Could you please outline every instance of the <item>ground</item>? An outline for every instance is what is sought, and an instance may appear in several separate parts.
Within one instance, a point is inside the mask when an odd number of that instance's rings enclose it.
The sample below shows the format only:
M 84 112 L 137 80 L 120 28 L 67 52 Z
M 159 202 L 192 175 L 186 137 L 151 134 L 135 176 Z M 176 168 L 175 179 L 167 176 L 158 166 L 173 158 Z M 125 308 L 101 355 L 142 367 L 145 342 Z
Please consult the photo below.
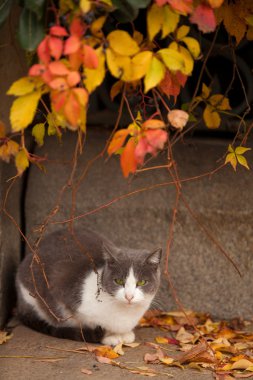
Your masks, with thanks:
M 125 379 L 140 379 L 145 378 L 141 375 L 132 373 L 125 369 L 120 368 L 107 364 L 98 363 L 93 354 L 88 352 L 76 353 L 65 351 L 61 351 L 48 347 L 53 347 L 65 350 L 73 350 L 84 346 L 85 344 L 68 340 L 58 339 L 35 332 L 19 324 L 13 330 L 13 337 L 6 343 L 0 346 L 0 367 L 1 379 L 8 380 L 42 380 L 46 379 L 63 380 L 82 380 L 89 377 L 91 379 L 108 379 L 112 380 Z M 171 378 L 160 372 L 165 372 L 171 374 L 175 380 L 209 380 L 213 379 L 212 373 L 207 370 L 198 371 L 193 369 L 188 369 L 170 368 L 163 365 L 148 365 L 144 363 L 143 358 L 144 354 L 148 352 L 152 353 L 155 351 L 150 347 L 146 346 L 143 342 L 154 342 L 154 337 L 159 335 L 159 330 L 152 328 L 136 328 L 136 341 L 141 343 L 140 347 L 132 348 L 124 347 L 125 355 L 116 360 L 129 367 L 137 367 L 144 366 L 157 369 L 160 373 L 156 378 L 162 379 Z M 93 371 L 90 376 L 80 372 L 84 368 Z M 41 361 L 45 358 L 59 359 L 63 357 L 63 359 L 58 361 Z M 7 358 L 7 356 L 15 356 L 11 358 Z

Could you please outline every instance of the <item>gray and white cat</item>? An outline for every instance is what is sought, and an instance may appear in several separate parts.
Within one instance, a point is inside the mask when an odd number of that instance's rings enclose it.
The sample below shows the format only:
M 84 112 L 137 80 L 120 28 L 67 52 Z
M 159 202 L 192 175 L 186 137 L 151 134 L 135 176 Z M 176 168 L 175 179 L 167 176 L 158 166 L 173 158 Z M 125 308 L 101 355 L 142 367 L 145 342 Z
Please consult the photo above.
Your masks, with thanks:
M 41 243 L 39 250 L 40 264 L 34 259 L 31 270 L 32 254 L 27 255 L 19 267 L 16 280 L 18 300 L 18 315 L 23 323 L 36 330 L 58 337 L 95 342 L 111 345 L 115 345 L 122 342 L 129 343 L 133 342 L 135 338 L 133 330 L 142 316 L 149 307 L 159 287 L 160 271 L 161 248 L 152 252 L 144 250 L 118 248 L 99 234 L 87 230 L 77 233 L 75 238 L 66 231 L 58 231 L 45 238 Z

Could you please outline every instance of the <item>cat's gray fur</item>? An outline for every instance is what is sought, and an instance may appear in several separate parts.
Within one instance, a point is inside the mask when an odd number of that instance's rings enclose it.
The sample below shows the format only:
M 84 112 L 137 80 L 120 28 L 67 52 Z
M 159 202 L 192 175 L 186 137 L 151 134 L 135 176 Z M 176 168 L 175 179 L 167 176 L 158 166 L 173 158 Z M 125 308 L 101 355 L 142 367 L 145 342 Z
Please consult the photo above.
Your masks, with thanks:
M 40 263 L 29 253 L 19 267 L 16 280 L 18 299 L 18 316 L 27 325 L 37 330 L 59 337 L 105 343 L 113 345 L 123 341 L 130 342 L 135 339 L 132 330 L 149 306 L 159 286 L 161 249 L 154 251 L 118 248 L 99 234 L 86 230 L 76 233 L 73 237 L 68 231 L 64 230 L 51 234 L 42 241 L 39 248 Z M 115 279 L 127 280 L 125 287 L 115 283 Z M 145 280 L 145 285 L 135 287 L 135 283 Z M 48 288 L 45 275 L 49 284 Z

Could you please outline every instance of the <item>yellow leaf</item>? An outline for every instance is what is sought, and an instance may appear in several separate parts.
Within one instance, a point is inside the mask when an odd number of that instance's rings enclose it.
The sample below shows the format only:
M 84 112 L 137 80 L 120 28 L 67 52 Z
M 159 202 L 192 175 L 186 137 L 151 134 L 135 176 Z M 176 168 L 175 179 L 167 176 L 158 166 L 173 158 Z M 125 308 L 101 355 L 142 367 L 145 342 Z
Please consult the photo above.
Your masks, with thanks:
M 160 344 L 167 344 L 168 343 L 168 339 L 164 337 L 160 336 L 156 336 L 158 337 L 155 337 L 156 342 Z
M 184 57 L 177 51 L 171 48 L 166 48 L 158 51 L 159 56 L 161 57 L 163 61 L 167 68 L 173 71 L 178 71 L 178 70 L 182 71 L 184 68 Z
M 89 93 L 93 92 L 98 86 L 102 83 L 105 76 L 105 57 L 102 46 L 101 48 L 100 46 L 99 48 L 95 50 L 98 58 L 98 67 L 95 69 L 91 69 L 85 68 L 84 71 L 84 78 L 83 82 L 86 88 Z
M 194 66 L 194 61 L 191 55 L 187 49 L 182 46 L 179 46 L 179 52 L 183 58 L 184 62 L 183 68 L 180 70 L 183 74 L 187 75 L 187 76 L 191 74 Z
M 18 153 L 15 158 L 15 164 L 18 171 L 18 174 L 21 175 L 28 166 L 29 168 L 29 163 L 27 151 L 25 149 L 21 149 Z
M 91 8 L 91 4 L 90 0 L 80 0 L 80 1 L 79 5 L 83 13 L 85 13 L 89 12 Z
M 174 359 L 169 357 L 166 357 L 162 358 L 162 356 L 159 360 L 163 363 L 169 365 L 173 363 L 174 361 Z
M 12 129 L 12 130 L 16 132 L 21 130 L 27 127 L 32 121 L 34 117 L 38 104 L 39 100 L 41 96 L 41 92 L 39 91 L 35 91 L 30 94 L 26 95 L 24 95 L 18 98 L 13 102 L 10 112 L 10 118 Z
M 203 82 L 202 87 L 202 94 L 201 92 L 202 98 L 206 99 L 210 96 L 211 90 L 209 87 L 207 87 Z
M 156 119 L 149 119 L 144 122 L 143 121 L 142 128 L 143 130 L 148 129 L 156 129 L 165 128 L 165 124 L 162 120 Z
M 12 95 L 19 96 L 25 95 L 30 93 L 35 90 L 36 85 L 36 81 L 34 78 L 28 77 L 23 77 L 14 82 L 11 86 L 7 92 L 8 95 Z
M 165 68 L 164 64 L 158 59 L 154 56 L 153 55 L 151 62 L 151 63 L 144 79 L 144 86 L 145 90 L 144 91 L 145 93 L 149 91 L 152 88 L 156 87 L 161 81 L 164 78 L 166 69 Z
M 130 77 L 127 77 L 125 71 L 122 77 L 122 80 L 129 81 L 133 81 L 138 80 L 145 76 L 149 69 L 152 57 L 152 52 L 148 51 L 143 51 L 134 56 L 131 61 L 131 66 Z
M 136 30 L 135 30 L 133 34 L 133 38 L 137 43 L 139 45 L 142 43 L 143 39 L 143 34 Z
M 252 362 L 247 359 L 241 359 L 233 363 L 231 368 L 234 369 L 246 369 L 251 366 L 253 365 L 253 362 Z
M 12 140 L 8 140 L 7 142 L 0 146 L 0 157 L 3 161 L 8 162 L 10 161 L 11 156 L 15 156 L 18 153 L 19 149 L 19 144 Z
M 216 112 L 212 106 L 208 105 L 207 105 L 204 111 L 203 116 L 205 123 L 208 128 L 214 129 L 219 127 L 221 122 L 221 119 L 218 113 L 219 112 Z
M 126 56 L 131 56 L 139 52 L 139 47 L 135 40 L 126 32 L 122 30 L 115 30 L 117 31 L 112 31 L 107 37 L 110 46 L 114 51 L 115 53 Z
M 229 103 L 229 99 L 225 97 L 221 94 L 215 94 L 217 95 L 212 95 L 209 100 L 212 106 L 216 107 L 219 110 L 230 110 L 231 108 Z
M 100 17 L 91 23 L 90 29 L 93 35 L 99 38 L 102 38 L 103 36 L 102 28 L 106 20 L 106 16 L 102 16 Z
M 165 5 L 162 9 L 163 9 L 163 13 L 162 32 L 162 38 L 165 38 L 169 33 L 173 33 L 175 30 L 177 26 L 180 19 L 180 18 L 179 14 L 174 12 L 168 5 Z
M 108 147 L 107 151 L 109 155 L 110 156 L 118 151 L 124 144 L 129 132 L 127 129 L 121 129 L 114 134 L 112 139 Z
M 225 164 L 230 163 L 235 171 L 236 171 L 237 163 L 237 161 L 235 153 L 228 153 L 225 160 Z
M 247 161 L 245 157 L 241 155 L 237 155 L 236 157 L 239 163 L 239 164 L 243 166 L 249 170 L 250 170 L 250 169 L 248 165 Z
M 147 25 L 148 33 L 150 41 L 152 41 L 157 34 L 158 34 L 162 27 L 164 18 L 163 13 L 163 7 L 158 7 L 158 5 L 154 3 L 148 11 L 147 18 Z
M 185 25 L 183 25 L 179 27 L 176 34 L 176 38 L 179 40 L 181 40 L 189 33 L 190 29 L 190 27 Z
M 118 81 L 116 81 L 112 86 L 110 90 L 110 97 L 112 101 L 113 101 L 116 96 L 121 92 L 123 86 L 123 82 L 120 80 Z
M 182 40 L 186 45 L 188 49 L 192 55 L 196 60 L 200 54 L 200 47 L 199 42 L 195 39 L 191 37 L 184 37 Z
M 236 155 L 241 155 L 245 153 L 247 151 L 251 150 L 251 148 L 241 147 L 243 146 L 239 146 L 235 148 L 235 151 Z
M 4 331 L 0 331 L 0 344 L 1 346 L 4 342 L 5 343 L 13 337 L 13 334 L 9 334 L 8 332 Z
M 126 76 L 130 76 L 131 66 L 131 62 L 130 57 L 126 56 L 118 55 L 115 53 L 110 49 L 106 49 L 106 57 L 107 63 L 109 70 L 113 76 L 117 78 L 121 78 L 124 73 Z
M 44 123 L 39 123 L 35 125 L 32 130 L 32 137 L 33 135 L 38 145 L 41 146 L 44 144 L 45 128 L 45 127 Z

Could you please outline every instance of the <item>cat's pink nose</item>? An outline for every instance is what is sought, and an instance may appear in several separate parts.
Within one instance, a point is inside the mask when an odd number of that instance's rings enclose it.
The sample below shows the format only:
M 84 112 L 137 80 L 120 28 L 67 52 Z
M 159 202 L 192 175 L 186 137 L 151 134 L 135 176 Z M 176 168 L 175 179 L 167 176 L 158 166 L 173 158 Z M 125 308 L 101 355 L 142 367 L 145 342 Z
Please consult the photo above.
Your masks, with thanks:
M 133 295 L 125 294 L 125 298 L 130 304 L 131 300 L 135 297 Z

